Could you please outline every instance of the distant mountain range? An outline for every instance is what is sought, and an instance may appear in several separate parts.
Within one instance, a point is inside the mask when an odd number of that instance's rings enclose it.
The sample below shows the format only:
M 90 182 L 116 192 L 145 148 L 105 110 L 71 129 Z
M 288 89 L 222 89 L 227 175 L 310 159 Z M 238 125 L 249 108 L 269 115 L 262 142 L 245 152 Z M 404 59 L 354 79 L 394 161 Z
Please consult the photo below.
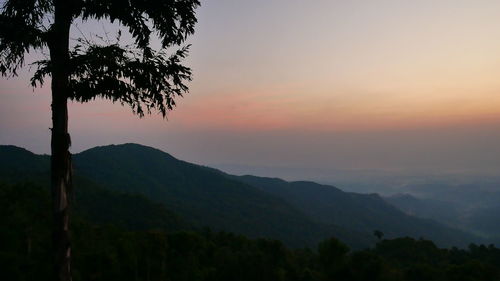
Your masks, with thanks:
M 476 190 L 472 189 L 464 190 L 449 188 L 449 193 L 453 193 L 448 200 L 439 199 L 433 199 L 407 194 L 398 194 L 390 196 L 384 198 L 387 202 L 408 214 L 423 218 L 431 219 L 451 227 L 468 231 L 482 237 L 487 240 L 496 242 L 500 241 L 500 193 L 498 192 Z
M 334 187 L 310 182 L 288 182 L 278 179 L 249 176 L 233 176 L 218 170 L 181 161 L 160 150 L 136 144 L 124 144 L 92 148 L 73 156 L 76 180 L 75 187 L 75 208 L 86 217 L 97 223 L 115 223 L 131 229 L 159 228 L 173 231 L 181 229 L 209 227 L 214 230 L 240 233 L 252 237 L 267 237 L 281 240 L 294 247 L 315 246 L 317 242 L 330 236 L 336 236 L 354 248 L 366 247 L 375 242 L 374 230 L 382 231 L 389 238 L 404 236 L 430 239 L 442 246 L 464 246 L 471 242 L 482 242 L 478 237 L 434 221 L 412 216 L 390 204 L 376 194 L 348 193 Z M 0 182 L 13 183 L 27 181 L 33 181 L 48 187 L 49 159 L 48 155 L 36 155 L 24 149 L 12 146 L 0 146 Z
M 242 181 L 261 189 L 265 190 L 278 197 L 283 198 L 320 223 L 327 224 L 334 223 L 348 229 L 370 234 L 375 230 L 380 230 L 389 238 L 404 236 L 409 236 L 418 238 L 422 237 L 431 239 L 442 245 L 458 245 L 463 243 L 463 239 L 476 239 L 471 235 L 446 227 L 432 220 L 419 218 L 406 214 L 387 202 L 377 194 L 364 194 L 345 192 L 332 186 L 322 185 L 312 182 L 301 181 L 295 182 L 288 182 L 278 179 L 261 178 L 252 176 L 237 177 Z

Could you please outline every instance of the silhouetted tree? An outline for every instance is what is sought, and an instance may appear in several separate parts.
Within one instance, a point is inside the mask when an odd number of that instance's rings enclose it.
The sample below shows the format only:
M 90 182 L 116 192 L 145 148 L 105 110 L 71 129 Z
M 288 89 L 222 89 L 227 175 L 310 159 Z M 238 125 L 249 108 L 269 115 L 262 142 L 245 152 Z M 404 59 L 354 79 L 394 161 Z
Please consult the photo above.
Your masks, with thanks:
M 326 275 L 328 280 L 347 280 L 345 271 L 347 262 L 347 255 L 350 251 L 349 247 L 337 239 L 333 237 L 324 241 L 323 241 L 318 245 L 319 263 L 322 267 Z
M 381 240 L 383 238 L 384 234 L 384 233 L 379 230 L 375 230 L 373 233 L 373 235 L 377 237 L 378 240 Z
M 71 280 L 70 260 L 71 252 L 69 237 L 69 193 L 72 185 L 71 172 L 70 137 L 68 131 L 68 118 L 67 103 L 68 99 L 80 102 L 85 102 L 100 97 L 132 106 L 133 112 L 141 116 L 156 109 L 165 117 L 167 111 L 175 107 L 174 97 L 189 91 L 184 82 L 191 80 L 191 70 L 180 63 L 187 54 L 187 46 L 170 55 L 165 52 L 166 48 L 183 43 L 188 35 L 193 34 L 196 21 L 195 10 L 200 4 L 198 0 L 17 0 L 6 0 L 0 12 L 0 71 L 2 76 L 17 75 L 17 71 L 24 65 L 24 57 L 27 52 L 49 50 L 49 59 L 36 62 L 38 68 L 31 81 L 32 86 L 42 85 L 46 76 L 51 76 L 52 103 L 51 174 L 54 223 L 53 237 L 55 253 L 55 269 L 58 280 Z M 87 20 L 108 20 L 119 23 L 129 31 L 134 40 L 133 44 L 126 48 L 116 43 L 98 45 L 84 39 L 76 40 L 75 48 L 70 48 L 70 28 L 76 19 Z M 157 51 L 150 47 L 151 34 L 156 34 L 161 41 L 162 50 Z

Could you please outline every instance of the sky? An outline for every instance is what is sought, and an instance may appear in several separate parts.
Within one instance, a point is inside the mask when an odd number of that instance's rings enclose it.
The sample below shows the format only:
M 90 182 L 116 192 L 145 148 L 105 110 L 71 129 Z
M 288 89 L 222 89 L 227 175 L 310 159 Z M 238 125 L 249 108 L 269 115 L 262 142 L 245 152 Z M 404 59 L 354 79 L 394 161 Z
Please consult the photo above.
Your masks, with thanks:
M 192 46 L 187 63 L 194 70 L 194 80 L 189 84 L 191 92 L 177 102 L 178 106 L 164 121 L 158 113 L 140 119 L 128 108 L 105 101 L 96 101 L 85 104 L 70 103 L 70 130 L 74 153 L 99 145 L 133 142 L 156 147 L 184 160 L 217 167 L 229 172 L 279 176 L 288 179 L 311 179 L 334 183 L 341 180 L 363 178 L 373 179 L 374 175 L 445 175 L 449 177 L 472 175 L 480 177 L 500 174 L 500 30 L 500 1 L 422 0 L 418 1 L 382 0 L 378 1 L 234 0 L 203 1 L 197 12 L 198 22 L 195 35 L 188 40 Z M 0 144 L 12 144 L 24 147 L 36 153 L 50 153 L 50 87 L 32 90 L 27 83 L 32 72 L 27 70 L 18 77 L 0 81 Z M 83 32 L 96 32 L 114 29 L 110 24 L 91 23 L 78 25 Z M 79 36 L 80 30 L 73 28 L 73 36 Z

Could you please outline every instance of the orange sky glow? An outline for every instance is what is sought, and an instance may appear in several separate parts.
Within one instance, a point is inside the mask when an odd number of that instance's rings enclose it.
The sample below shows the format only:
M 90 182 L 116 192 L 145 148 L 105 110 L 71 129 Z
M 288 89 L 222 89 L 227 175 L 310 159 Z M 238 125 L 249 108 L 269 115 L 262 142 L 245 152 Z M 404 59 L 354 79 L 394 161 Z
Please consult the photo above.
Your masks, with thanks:
M 404 1 L 259 0 L 249 1 L 219 0 L 204 2 L 198 13 L 198 22 L 195 35 L 188 41 L 192 46 L 186 63 L 193 69 L 194 79 L 189 85 L 190 91 L 185 97 L 177 99 L 177 108 L 168 114 L 168 122 L 156 114 L 140 119 L 132 114 L 129 108 L 103 101 L 70 105 L 70 127 L 75 151 L 109 143 L 138 142 L 164 149 L 184 159 L 208 164 L 229 162 L 263 164 L 287 162 L 306 163 L 311 167 L 333 165 L 360 168 L 383 168 L 404 167 L 409 158 L 421 168 L 437 163 L 444 168 L 481 170 L 485 167 L 500 167 L 499 133 L 500 107 L 500 1 L 434 0 Z M 38 152 L 49 152 L 50 87 L 32 91 L 28 84 L 30 74 L 26 70 L 19 78 L 1 81 L 0 126 L 0 143 L 23 145 Z M 99 32 L 102 24 L 79 25 L 81 31 Z M 378 158 L 387 158 L 398 144 L 405 145 L 386 163 L 378 162 Z M 324 151 L 332 148 L 331 142 L 343 140 L 341 148 L 325 156 Z M 376 135 L 375 142 L 358 142 L 360 134 L 366 139 Z M 321 139 L 322 145 L 311 145 L 310 139 Z M 431 161 L 426 153 L 438 157 Z M 106 30 L 114 30 L 110 23 Z

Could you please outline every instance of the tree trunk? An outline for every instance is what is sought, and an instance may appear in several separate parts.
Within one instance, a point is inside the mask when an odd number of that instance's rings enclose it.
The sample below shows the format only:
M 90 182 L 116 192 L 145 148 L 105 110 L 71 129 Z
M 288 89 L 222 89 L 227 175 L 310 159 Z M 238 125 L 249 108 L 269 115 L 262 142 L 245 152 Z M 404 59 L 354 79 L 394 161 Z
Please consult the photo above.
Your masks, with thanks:
M 72 182 L 72 175 L 71 156 L 69 152 L 70 142 L 70 137 L 68 131 L 68 115 L 67 104 L 69 75 L 68 71 L 69 51 L 69 34 L 71 22 L 71 17 L 69 1 L 61 0 L 55 2 L 55 14 L 49 41 L 49 47 L 52 66 L 52 82 L 51 86 L 52 94 L 52 123 L 51 148 L 51 188 L 54 220 L 53 225 L 54 268 L 56 281 L 71 281 L 71 250 L 69 232 L 69 228 L 70 194 Z
M 53 122 L 51 146 L 52 155 L 51 158 L 51 185 L 54 223 L 53 228 L 53 243 L 55 258 L 54 263 L 57 280 L 62 281 L 71 281 L 71 276 L 70 262 L 71 260 L 71 249 L 69 235 L 69 220 L 70 192 L 72 183 L 71 172 L 71 156 L 69 152 L 69 148 L 70 142 L 67 130 L 67 105 L 66 100 L 61 100 L 53 99 L 52 108 L 52 116 Z

